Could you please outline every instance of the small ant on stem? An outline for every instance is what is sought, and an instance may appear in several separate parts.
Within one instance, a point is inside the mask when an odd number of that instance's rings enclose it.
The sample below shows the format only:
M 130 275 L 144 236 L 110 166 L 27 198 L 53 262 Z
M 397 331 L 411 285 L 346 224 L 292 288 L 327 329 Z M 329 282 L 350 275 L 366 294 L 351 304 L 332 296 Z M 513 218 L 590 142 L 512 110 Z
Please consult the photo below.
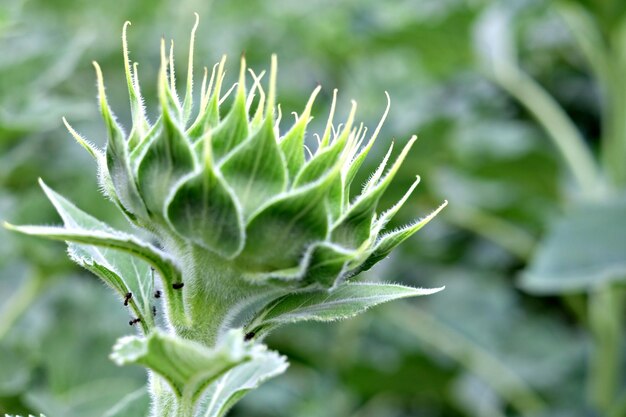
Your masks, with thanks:
M 128 306 L 129 302 L 130 301 L 132 297 L 132 293 L 130 292 L 129 292 L 125 294 L 124 301 L 124 306 Z

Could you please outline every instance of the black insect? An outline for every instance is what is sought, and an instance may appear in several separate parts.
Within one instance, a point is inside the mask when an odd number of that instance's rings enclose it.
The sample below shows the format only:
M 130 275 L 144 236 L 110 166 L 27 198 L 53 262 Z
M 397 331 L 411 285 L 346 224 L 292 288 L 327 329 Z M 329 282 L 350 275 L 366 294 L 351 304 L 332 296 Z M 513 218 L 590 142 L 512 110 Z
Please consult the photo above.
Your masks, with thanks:
M 160 290 L 156 290 L 154 294 L 155 299 L 156 298 L 160 298 L 161 296 L 161 292 Z
M 247 341 L 248 341 L 254 338 L 255 334 L 255 332 L 251 331 L 252 332 L 248 332 L 244 337 L 244 340 Z
M 129 325 L 132 326 L 137 323 L 141 322 L 141 318 L 137 318 L 133 319 L 129 321 Z
M 156 316 L 157 314 L 157 310 L 155 306 L 153 306 L 152 309 L 153 316 Z
M 124 306 L 128 306 L 128 304 L 132 297 L 132 294 L 133 293 L 129 292 L 125 294 L 124 301 Z
M 183 288 L 184 284 L 185 283 L 179 282 L 181 283 L 176 283 L 172 284 L 173 289 L 179 289 Z

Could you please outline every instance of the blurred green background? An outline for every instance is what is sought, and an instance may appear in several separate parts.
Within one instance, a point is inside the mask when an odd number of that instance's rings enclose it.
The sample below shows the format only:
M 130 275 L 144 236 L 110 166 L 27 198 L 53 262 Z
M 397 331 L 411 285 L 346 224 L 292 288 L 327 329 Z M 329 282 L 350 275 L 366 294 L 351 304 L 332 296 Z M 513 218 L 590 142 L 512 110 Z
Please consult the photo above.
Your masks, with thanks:
M 318 82 L 324 90 L 313 112 L 325 115 L 333 89 L 338 87 L 340 112 L 347 113 L 350 98 L 359 101 L 359 117 L 373 130 L 385 106 L 385 90 L 392 96 L 392 109 L 368 168 L 375 166 L 393 137 L 400 145 L 416 132 L 421 138 L 387 196 L 388 203 L 400 197 L 418 173 L 423 178 L 416 194 L 399 215 L 396 226 L 428 213 L 444 199 L 451 201 L 444 213 L 378 267 L 367 273 L 368 278 L 420 286 L 446 286 L 445 292 L 404 303 L 379 307 L 351 321 L 283 327 L 267 343 L 290 357 L 289 372 L 250 395 L 232 411 L 232 416 L 291 417 L 626 416 L 626 351 L 624 347 L 626 258 L 626 8 L 624 0 L 512 0 L 504 2 L 485 0 L 307 0 L 149 0 L 109 2 L 82 0 L 1 0 L 0 5 L 0 218 L 16 223 L 60 223 L 36 183 L 39 176 L 86 211 L 112 223 L 124 224 L 98 191 L 94 163 L 62 127 L 61 116 L 98 145 L 104 145 L 104 128 L 98 115 L 92 59 L 103 67 L 109 98 L 121 121 L 128 126 L 129 116 L 121 53 L 121 27 L 130 19 L 129 42 L 132 58 L 138 62 L 144 95 L 153 115 L 160 37 L 176 39 L 180 63 L 184 63 L 194 11 L 202 16 L 196 43 L 196 63 L 210 67 L 225 53 L 232 83 L 241 53 L 257 72 L 268 68 L 271 52 L 279 56 L 279 96 L 285 120 L 301 109 Z M 100 282 L 65 259 L 62 246 L 0 231 L 0 413 L 46 413 L 48 417 L 139 416 L 146 407 L 143 370 L 117 367 L 106 358 L 116 338 L 129 332 L 126 314 L 117 299 Z M 136 411 L 115 414 L 115 405 L 126 398 Z M 319 131 L 320 116 L 310 129 Z

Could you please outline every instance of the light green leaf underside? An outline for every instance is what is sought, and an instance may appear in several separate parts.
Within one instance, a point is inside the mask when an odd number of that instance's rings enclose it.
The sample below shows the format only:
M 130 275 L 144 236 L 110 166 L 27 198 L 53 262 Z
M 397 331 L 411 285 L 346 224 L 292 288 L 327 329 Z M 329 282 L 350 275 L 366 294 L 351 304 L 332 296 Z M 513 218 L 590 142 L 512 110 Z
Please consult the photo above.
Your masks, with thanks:
M 567 213 L 552 224 L 548 233 L 536 249 L 535 253 L 522 277 L 520 284 L 525 289 L 532 292 L 550 294 L 557 294 L 580 291 L 587 291 L 608 282 L 626 281 L 626 199 L 616 199 L 611 201 L 583 202 L 576 205 Z
M 226 181 L 235 193 L 244 210 L 244 214 L 248 217 L 256 209 L 266 201 L 280 193 L 286 188 L 287 180 L 287 173 L 284 160 L 278 147 L 274 133 L 274 129 L 270 119 L 267 119 L 258 131 L 229 154 L 224 160 L 220 169 Z
M 317 183 L 298 191 L 286 194 L 270 203 L 253 216 L 246 229 L 246 245 L 238 260 L 246 266 L 248 270 L 259 272 L 267 272 L 297 267 L 307 243 L 324 240 L 328 230 L 328 216 L 324 207 L 326 192 L 335 175 L 331 174 Z
M 241 364 L 234 368 L 212 384 L 207 390 L 205 396 L 205 403 L 199 407 L 203 412 L 202 417 L 224 417 L 231 407 L 238 401 L 248 392 L 256 388 L 262 383 L 269 379 L 281 374 L 287 369 L 288 365 L 285 357 L 279 355 L 275 352 L 269 351 L 265 351 L 256 355 L 248 362 Z
M 344 283 L 331 290 L 321 290 L 289 294 L 271 303 L 247 326 L 246 330 L 252 332 L 256 335 L 264 335 L 278 327 L 285 324 L 303 321 L 333 321 L 352 317 L 376 305 L 397 299 L 432 294 L 442 290 L 444 288 L 426 289 L 416 288 L 394 284 L 378 283 Z
M 344 271 L 346 266 L 350 260 L 354 259 L 356 255 L 355 251 L 350 251 L 335 245 L 327 244 L 320 244 L 312 248 L 309 262 L 304 279 L 312 284 L 316 284 L 328 288 L 332 287 L 337 279 L 341 279 L 341 276 Z
M 240 87 L 232 107 L 229 112 L 211 133 L 212 137 L 213 154 L 216 160 L 220 160 L 225 155 L 242 142 L 248 138 L 250 132 L 248 119 L 244 89 Z
M 140 259 L 149 260 L 153 263 L 160 264 L 159 270 L 168 271 L 172 269 L 168 262 L 161 259 L 160 254 L 154 249 L 130 236 L 114 230 L 109 226 L 79 209 L 73 204 L 40 181 L 41 186 L 63 220 L 66 228 L 28 226 L 16 228 L 18 231 L 59 240 L 72 241 L 77 243 L 68 243 L 70 255 L 74 261 L 95 273 L 117 291 L 123 297 L 128 291 L 133 294 L 131 308 L 137 304 L 142 315 L 149 317 L 150 301 L 152 290 L 152 275 L 149 265 Z M 99 247 L 90 246 L 94 240 Z
M 180 128 L 168 115 L 163 113 L 163 127 L 147 146 L 145 153 L 138 164 L 137 179 L 139 190 L 150 212 L 159 216 L 164 216 L 164 204 L 173 187 L 180 179 L 194 170 L 195 161 L 193 151 L 184 132 Z
M 223 179 L 212 170 L 210 154 L 205 160 L 203 170 L 184 181 L 176 191 L 168 205 L 167 216 L 174 229 L 183 236 L 225 257 L 231 257 L 239 253 L 244 243 L 243 220 L 240 211 L 235 202 L 235 198 L 230 190 L 226 186 Z
M 300 116 L 297 121 L 288 132 L 284 135 L 279 144 L 281 151 L 285 157 L 289 178 L 294 179 L 302 167 L 305 163 L 304 151 L 305 137 L 307 125 L 310 120 L 311 109 L 314 101 L 321 88 L 317 87 L 312 94 L 303 112 Z
M 199 343 L 154 331 L 144 338 L 129 336 L 119 339 L 113 349 L 111 359 L 119 365 L 137 364 L 147 367 L 165 379 L 183 403 L 196 404 L 209 385 L 238 365 L 246 363 L 267 353 L 265 346 L 244 341 L 244 335 L 240 328 L 228 332 L 215 348 L 210 349 Z

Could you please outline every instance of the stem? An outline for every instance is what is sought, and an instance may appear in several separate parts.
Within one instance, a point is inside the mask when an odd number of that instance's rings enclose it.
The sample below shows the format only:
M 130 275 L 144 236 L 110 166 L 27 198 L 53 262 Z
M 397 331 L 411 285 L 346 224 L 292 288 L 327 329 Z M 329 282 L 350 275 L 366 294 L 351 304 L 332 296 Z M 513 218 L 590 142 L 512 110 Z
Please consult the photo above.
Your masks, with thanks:
M 590 365 L 589 392 L 592 404 L 604 415 L 608 415 L 617 398 L 620 377 L 622 346 L 622 318 L 624 303 L 621 288 L 607 284 L 590 293 L 589 298 L 589 323 L 593 339 L 593 350 Z
M 532 417 L 547 409 L 547 405 L 534 391 L 529 385 L 504 363 L 477 344 L 438 320 L 435 316 L 420 308 L 399 303 L 387 309 L 390 318 L 390 322 L 399 324 L 404 332 L 409 332 L 425 343 L 432 346 L 438 351 L 448 356 L 482 379 L 496 393 L 513 407 L 521 416 Z
M 40 293 L 44 287 L 44 276 L 38 270 L 32 277 L 25 282 L 9 300 L 5 305 L 0 315 L 2 319 L 0 322 L 0 340 L 2 340 L 13 326 L 30 306 Z
M 604 165 L 607 173 L 617 187 L 623 187 L 626 183 L 626 163 L 624 162 L 626 157 L 626 89 L 623 82 L 623 75 L 626 70 L 621 64 L 617 51 L 614 51 L 612 59 L 608 61 L 612 64 L 608 69 L 609 75 L 607 80 L 601 85 L 604 97 L 603 104 L 604 109 L 603 114 L 603 126 L 602 159 Z
M 626 42 L 624 33 L 619 29 L 612 33 L 610 38 L 605 40 L 598 26 L 582 6 L 573 4 L 560 4 L 559 9 L 562 16 L 567 23 L 600 88 L 602 101 L 602 136 L 601 159 L 606 172 L 617 186 L 626 185 L 626 165 L 623 161 L 626 156 L 626 89 L 623 82 L 623 75 L 626 70 L 626 63 L 623 56 L 623 49 Z
M 600 179 L 599 170 L 590 150 L 587 146 L 580 132 L 571 120 L 555 100 L 535 81 L 521 70 L 511 65 L 507 65 L 495 74 L 496 78 L 500 85 L 514 97 L 534 116 L 551 138 L 562 155 L 582 190 L 588 195 L 592 195 L 596 192 Z

